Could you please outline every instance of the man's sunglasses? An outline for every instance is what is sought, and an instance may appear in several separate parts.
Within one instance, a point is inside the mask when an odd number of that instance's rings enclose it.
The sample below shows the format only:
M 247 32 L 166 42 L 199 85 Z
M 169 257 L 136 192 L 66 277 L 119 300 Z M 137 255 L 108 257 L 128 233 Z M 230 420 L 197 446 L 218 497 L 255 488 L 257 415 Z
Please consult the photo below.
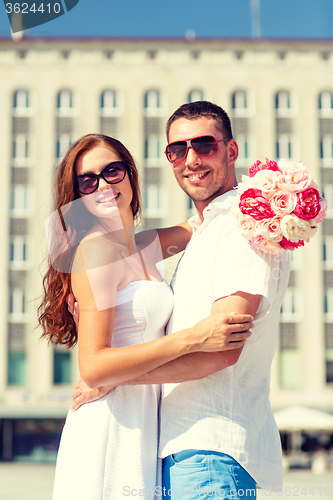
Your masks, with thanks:
M 116 161 L 110 163 L 103 168 L 100 174 L 89 173 L 85 173 L 80 175 L 75 178 L 75 187 L 81 194 L 85 195 L 90 194 L 94 192 L 98 189 L 99 183 L 100 178 L 102 178 L 109 184 L 116 184 L 121 182 L 125 177 L 127 169 L 126 163 L 121 161 Z
M 166 156 L 170 163 L 176 165 L 182 162 L 186 156 L 190 147 L 200 156 L 205 157 L 210 157 L 215 155 L 218 151 L 219 146 L 218 143 L 230 140 L 228 139 L 217 140 L 212 136 L 201 136 L 189 140 L 179 141 L 168 144 L 165 151 Z

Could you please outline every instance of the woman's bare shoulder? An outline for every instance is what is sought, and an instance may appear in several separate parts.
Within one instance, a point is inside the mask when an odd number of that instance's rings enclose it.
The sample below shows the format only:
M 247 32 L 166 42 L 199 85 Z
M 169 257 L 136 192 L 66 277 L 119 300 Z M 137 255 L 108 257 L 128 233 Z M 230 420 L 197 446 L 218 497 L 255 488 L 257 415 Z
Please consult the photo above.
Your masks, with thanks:
M 81 241 L 76 252 L 75 261 L 79 258 L 84 264 L 86 270 L 92 269 L 114 263 L 122 259 L 122 256 L 117 246 L 101 232 L 97 231 L 85 236 Z

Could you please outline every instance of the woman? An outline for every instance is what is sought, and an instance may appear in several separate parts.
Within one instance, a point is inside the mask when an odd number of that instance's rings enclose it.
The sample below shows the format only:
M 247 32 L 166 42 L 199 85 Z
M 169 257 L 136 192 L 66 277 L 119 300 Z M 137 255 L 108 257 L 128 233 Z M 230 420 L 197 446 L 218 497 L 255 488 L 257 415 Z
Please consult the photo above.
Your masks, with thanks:
M 117 140 L 101 135 L 90 134 L 81 138 L 72 145 L 59 167 L 56 188 L 56 218 L 52 221 L 51 242 L 51 263 L 44 279 L 44 299 L 40 309 L 39 321 L 44 331 L 42 336 L 54 343 L 60 343 L 72 347 L 78 341 L 79 368 L 82 377 L 90 387 L 121 384 L 189 352 L 231 349 L 241 347 L 249 335 L 248 329 L 253 318 L 249 315 L 234 315 L 233 324 L 223 315 L 210 317 L 191 328 L 164 337 L 164 330 L 172 310 L 172 292 L 157 270 L 156 262 L 168 256 L 168 249 L 178 252 L 184 249 L 191 235 L 187 222 L 171 228 L 157 230 L 158 239 L 153 232 L 134 234 L 134 221 L 140 213 L 140 202 L 137 171 L 132 157 L 125 147 Z M 158 476 L 157 454 L 159 386 L 153 385 L 120 386 L 98 401 L 85 405 L 76 412 L 69 412 L 63 433 L 58 456 L 53 500 L 112 500 L 124 497 L 129 483 L 152 499 Z M 80 321 L 77 335 L 73 320 L 67 309 L 66 297 L 73 292 L 80 306 Z

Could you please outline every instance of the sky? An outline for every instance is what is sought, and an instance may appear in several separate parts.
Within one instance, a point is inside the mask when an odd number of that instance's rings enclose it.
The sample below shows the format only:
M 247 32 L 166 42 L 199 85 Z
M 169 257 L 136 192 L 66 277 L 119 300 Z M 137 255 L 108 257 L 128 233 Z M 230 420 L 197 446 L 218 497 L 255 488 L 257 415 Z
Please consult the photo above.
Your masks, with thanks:
M 79 0 L 78 4 L 71 10 L 62 16 L 47 23 L 25 31 L 25 37 L 169 37 L 184 37 L 187 32 L 194 31 L 196 37 L 247 38 L 251 38 L 251 17 L 250 0 Z M 288 39 L 333 39 L 333 0 L 261 0 L 260 10 L 261 30 L 261 37 L 271 39 L 281 38 Z M 0 37 L 11 37 L 10 25 L 5 6 L 9 0 L 4 0 L 0 5 Z M 44 0 L 36 0 L 37 6 Z

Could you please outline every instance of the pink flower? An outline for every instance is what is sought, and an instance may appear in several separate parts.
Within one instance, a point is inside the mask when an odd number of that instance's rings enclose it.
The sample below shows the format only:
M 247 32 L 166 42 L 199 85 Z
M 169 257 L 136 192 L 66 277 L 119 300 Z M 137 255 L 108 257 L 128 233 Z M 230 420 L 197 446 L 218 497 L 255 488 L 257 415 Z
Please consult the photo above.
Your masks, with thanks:
M 238 224 L 239 227 L 243 235 L 249 240 L 253 237 L 255 228 L 256 226 L 256 221 L 250 216 L 242 213 L 240 210 L 236 216 Z
M 299 218 L 306 220 L 312 219 L 316 217 L 319 213 L 321 208 L 320 205 L 320 196 L 318 191 L 313 188 L 309 188 L 297 194 L 297 203 L 294 212 Z
M 294 193 L 281 190 L 279 190 L 272 193 L 267 194 L 267 199 L 268 198 L 272 208 L 276 214 L 282 217 L 287 214 L 291 213 L 295 208 L 297 201 L 297 197 Z
M 296 162 L 292 160 L 288 160 L 284 159 L 284 160 L 279 161 L 278 165 L 279 165 L 281 172 L 279 175 L 279 182 L 282 188 L 288 191 L 292 192 L 296 192 L 303 191 L 309 187 L 312 180 L 311 176 L 301 162 Z
M 283 237 L 281 241 L 280 242 L 281 247 L 285 250 L 294 250 L 299 247 L 302 246 L 304 246 L 304 241 L 300 240 L 296 242 L 293 242 Z
M 256 227 L 256 235 L 260 234 L 265 239 L 270 240 L 275 242 L 279 242 L 282 238 L 280 223 L 280 217 L 274 217 L 269 219 L 265 219 L 257 222 Z
M 262 164 L 260 160 L 258 160 L 250 167 L 249 172 L 250 177 L 254 177 L 258 171 L 263 170 L 268 170 L 279 171 L 279 167 L 275 161 L 268 160 L 268 158 L 266 158 L 266 160 L 265 164 Z
M 316 234 L 318 225 L 325 218 L 327 207 L 326 199 L 320 198 L 319 188 L 316 182 L 310 175 L 302 163 L 287 159 L 281 160 L 277 163 L 266 158 L 265 165 L 258 160 L 250 167 L 249 176 L 242 175 L 242 180 L 237 189 L 238 196 L 233 207 L 232 212 L 236 219 L 239 228 L 244 237 L 248 240 L 253 248 L 269 254 L 276 255 L 286 250 L 293 250 L 304 245 Z
M 314 223 L 317 224 L 318 224 L 323 221 L 326 215 L 327 207 L 327 200 L 323 198 L 324 199 L 321 199 L 319 203 L 320 205 L 320 210 L 318 214 L 314 219 Z M 314 225 L 313 223 L 312 225 Z
M 250 240 L 250 243 L 255 249 L 260 250 L 266 253 L 269 253 L 273 255 L 276 255 L 282 252 L 283 249 L 281 247 L 279 243 L 265 239 L 260 235 L 256 236 Z
M 240 197 L 239 207 L 242 213 L 248 215 L 252 217 L 256 220 L 261 220 L 267 218 L 273 217 L 276 215 L 271 208 L 269 201 L 262 195 L 262 191 L 258 189 L 251 189 L 246 190 Z

